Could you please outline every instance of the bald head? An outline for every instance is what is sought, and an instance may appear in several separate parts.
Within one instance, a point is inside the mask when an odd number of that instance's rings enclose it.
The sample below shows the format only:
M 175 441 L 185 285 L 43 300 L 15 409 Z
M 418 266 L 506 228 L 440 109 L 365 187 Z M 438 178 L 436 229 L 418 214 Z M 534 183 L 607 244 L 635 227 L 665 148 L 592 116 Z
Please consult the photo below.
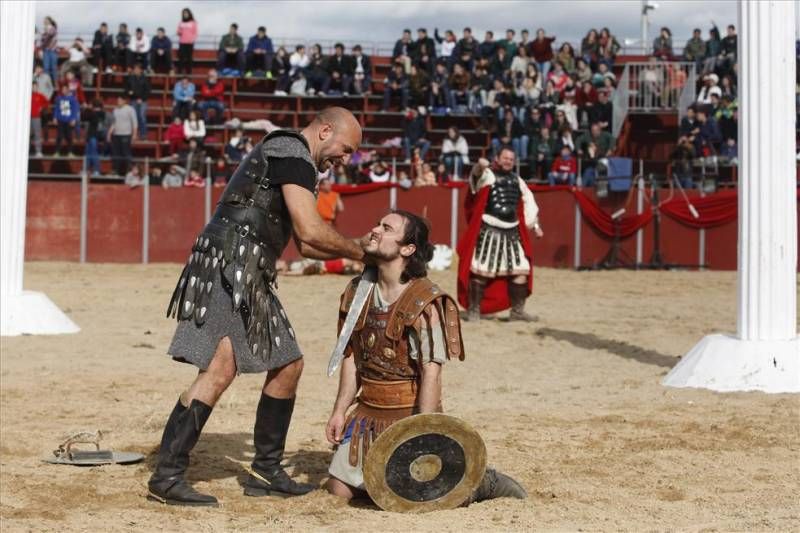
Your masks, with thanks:
M 360 124 L 350 111 L 341 107 L 328 107 L 319 112 L 314 119 L 302 132 L 308 141 L 311 152 L 319 171 L 323 172 L 337 163 L 347 163 L 351 154 L 357 150 L 362 140 L 362 133 Z

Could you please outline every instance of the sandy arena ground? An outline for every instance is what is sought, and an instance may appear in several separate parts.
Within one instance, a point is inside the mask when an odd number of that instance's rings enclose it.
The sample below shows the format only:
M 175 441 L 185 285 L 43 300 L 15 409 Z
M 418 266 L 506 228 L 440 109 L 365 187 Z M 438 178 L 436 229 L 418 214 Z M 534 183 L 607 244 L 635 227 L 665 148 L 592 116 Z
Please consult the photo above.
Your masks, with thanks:
M 393 515 L 364 504 L 348 505 L 320 491 L 290 500 L 246 498 L 238 485 L 246 474 L 241 465 L 252 457 L 252 424 L 263 376 L 242 375 L 219 402 L 194 453 L 188 477 L 200 489 L 221 498 L 220 509 L 173 508 L 145 501 L 146 484 L 163 425 L 176 399 L 196 374 L 192 367 L 173 362 L 164 354 L 175 325 L 162 314 L 179 271 L 178 265 L 126 266 L 35 263 L 27 265 L 25 287 L 44 291 L 84 329 L 72 336 L 3 338 L 1 359 L 0 516 L 2 531 L 241 530 L 435 531 L 494 530 L 573 530 L 798 531 L 800 527 L 800 397 L 754 393 L 727 394 L 663 388 L 658 382 L 688 349 L 706 333 L 735 330 L 735 273 L 577 272 L 537 268 L 535 295 L 527 307 L 542 318 L 534 325 L 488 321 L 463 327 L 468 360 L 445 365 L 445 410 L 470 422 L 485 438 L 491 463 L 522 481 L 531 495 L 527 501 L 496 500 L 457 510 L 420 515 Z M 336 303 L 346 277 L 282 278 L 279 292 L 306 352 L 306 365 L 287 448 L 290 473 L 319 485 L 325 477 L 331 452 L 322 433 L 336 392 L 336 380 L 325 377 L 326 360 L 334 342 Z M 145 452 L 148 461 L 138 465 L 77 468 L 44 464 L 39 459 L 51 453 L 64 434 L 87 428 L 111 430 L 105 443 L 115 449 Z M 456 290 L 453 271 L 431 275 L 448 291 Z

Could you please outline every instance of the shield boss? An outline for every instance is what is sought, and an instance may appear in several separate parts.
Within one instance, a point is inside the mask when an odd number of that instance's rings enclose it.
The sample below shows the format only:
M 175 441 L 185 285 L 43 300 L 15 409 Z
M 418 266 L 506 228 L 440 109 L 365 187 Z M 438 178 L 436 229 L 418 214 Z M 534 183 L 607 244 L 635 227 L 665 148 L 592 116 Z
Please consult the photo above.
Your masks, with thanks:
M 381 433 L 369 449 L 363 467 L 365 488 L 375 503 L 384 510 L 399 512 L 423 512 L 456 508 L 463 504 L 480 483 L 486 468 L 486 447 L 478 433 L 462 420 L 444 414 L 434 413 L 416 415 L 400 420 Z

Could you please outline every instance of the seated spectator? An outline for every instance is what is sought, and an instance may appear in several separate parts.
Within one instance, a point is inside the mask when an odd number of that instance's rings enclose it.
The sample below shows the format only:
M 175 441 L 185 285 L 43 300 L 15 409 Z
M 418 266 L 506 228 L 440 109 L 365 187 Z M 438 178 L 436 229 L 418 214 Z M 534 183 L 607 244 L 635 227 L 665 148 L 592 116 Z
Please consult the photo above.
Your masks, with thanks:
M 469 164 L 469 147 L 465 138 L 460 132 L 456 126 L 449 126 L 447 133 L 442 145 L 441 159 L 444 164 L 449 174 L 458 175 L 462 173 L 464 168 Z
M 591 28 L 581 42 L 581 58 L 586 65 L 590 68 L 597 63 L 597 60 L 599 52 L 599 44 L 598 35 L 596 29 Z
M 54 115 L 57 128 L 57 135 L 55 149 L 55 156 L 59 157 L 61 154 L 62 143 L 66 145 L 67 157 L 73 157 L 72 149 L 73 147 L 73 134 L 80 119 L 80 106 L 75 96 L 71 94 L 67 85 L 61 86 L 61 92 L 54 102 Z
M 163 27 L 158 27 L 156 35 L 151 39 L 150 54 L 150 66 L 153 72 L 164 73 L 174 74 L 172 55 L 172 43 L 169 37 L 167 36 Z
M 426 105 L 429 101 L 429 95 L 430 79 L 426 72 L 415 64 L 411 66 L 411 73 L 409 77 L 409 106 L 414 107 Z
M 256 76 L 270 78 L 272 77 L 272 67 L 274 52 L 271 39 L 267 35 L 267 29 L 263 26 L 259 26 L 256 34 L 250 37 L 246 51 L 246 61 L 247 61 L 245 77 L 249 77 L 254 75 L 254 70 Z
M 438 32 L 438 28 L 435 27 L 434 38 L 440 46 L 438 57 L 439 57 L 446 62 L 450 62 L 453 56 L 454 50 L 457 44 L 456 36 L 452 30 L 445 30 L 445 36 L 441 37 Z
M 447 171 L 445 164 L 440 162 L 436 167 L 435 176 L 436 182 L 439 184 L 443 184 L 448 183 L 452 181 L 458 181 L 459 177 L 458 176 L 454 176 Z
M 679 126 L 679 135 L 689 137 L 698 133 L 696 115 L 696 107 L 694 104 L 687 107 L 686 114 L 681 120 Z
M 196 140 L 198 145 L 202 146 L 206 133 L 205 123 L 202 119 L 198 118 L 198 113 L 193 110 L 189 114 L 188 119 L 184 121 L 183 125 L 184 131 L 184 136 L 186 141 Z
M 334 183 L 339 184 L 347 184 L 351 182 L 347 166 L 341 162 L 334 165 L 331 170 L 331 178 Z
M 646 109 L 661 107 L 661 103 L 664 87 L 664 75 L 663 70 L 659 64 L 658 66 L 656 57 L 651 57 L 648 62 L 647 67 L 640 72 L 640 79 L 641 105 Z
M 87 86 L 92 84 L 92 66 L 88 63 L 88 58 L 91 54 L 91 50 L 86 46 L 80 37 L 76 37 L 72 45 L 68 50 L 69 56 L 67 60 L 61 65 L 60 72 L 60 76 L 63 78 L 68 71 L 78 70 L 81 74 L 82 83 Z
M 722 91 L 718 84 L 719 82 L 719 78 L 717 74 L 711 73 L 704 76 L 703 80 L 704 84 L 697 96 L 696 102 L 708 108 L 711 104 L 711 95 L 715 94 L 720 98 L 722 94 Z
M 472 113 L 479 114 L 486 105 L 488 95 L 491 90 L 493 85 L 493 81 L 486 70 L 482 65 L 476 65 L 475 73 L 471 78 L 471 85 L 469 94 L 468 105 L 469 109 Z
M 108 29 L 108 25 L 103 21 L 95 32 L 92 44 L 92 51 L 90 55 L 95 67 L 101 72 L 112 73 L 111 65 L 113 64 L 113 55 L 114 47 L 113 38 Z
M 206 186 L 206 181 L 198 170 L 192 168 L 187 174 L 184 180 L 184 187 L 191 187 L 202 188 Z
M 507 29 L 505 34 L 505 38 L 498 41 L 498 47 L 504 48 L 508 57 L 512 58 L 517 55 L 518 51 L 517 44 L 515 41 L 515 30 L 511 29 Z
M 718 107 L 713 116 L 719 125 L 723 143 L 732 140 L 735 142 L 738 140 L 738 113 L 737 104 L 728 95 L 723 94 Z
M 706 53 L 703 62 L 703 74 L 707 74 L 715 71 L 717 62 L 721 51 L 721 41 L 718 28 L 715 26 L 709 30 L 709 39 L 706 43 Z
M 74 95 L 78 101 L 82 108 L 87 102 L 82 84 L 72 71 L 67 71 L 63 79 L 59 84 L 59 93 L 61 86 L 67 86 L 69 90 L 70 94 Z
M 167 173 L 163 177 L 161 184 L 163 188 L 175 188 L 182 187 L 184 179 L 185 173 L 177 164 L 170 165 Z
M 272 69 L 268 76 L 276 80 L 275 93 L 277 95 L 286 95 L 290 82 L 290 75 L 291 67 L 289 55 L 284 47 L 282 46 L 277 50 L 272 63 Z
M 435 68 L 436 58 L 430 51 L 427 44 L 422 43 L 418 45 L 416 57 L 414 64 L 428 75 L 432 74 Z
M 721 83 L 720 88 L 722 93 L 722 97 L 728 96 L 732 102 L 737 99 L 737 89 L 735 81 L 731 75 L 726 75 L 721 78 Z
M 572 152 L 568 146 L 563 146 L 560 151 L 560 154 L 553 162 L 550 173 L 548 175 L 548 180 L 550 185 L 563 185 L 567 184 L 571 186 L 575 185 L 575 180 L 577 172 L 577 165 L 575 160 L 572 156 Z
M 182 167 L 186 172 L 186 180 L 191 180 L 195 183 L 198 177 L 202 183 L 200 186 L 204 186 L 205 182 L 203 177 L 205 174 L 205 164 L 206 156 L 205 152 L 195 138 L 191 138 L 188 144 L 188 147 L 179 154 L 178 159 Z
M 147 136 L 147 107 L 151 89 L 149 78 L 143 74 L 141 63 L 134 63 L 133 72 L 125 79 L 125 91 L 133 108 L 137 115 L 139 139 L 144 140 Z
M 494 82 L 494 87 L 489 92 L 487 96 L 486 103 L 481 112 L 481 131 L 485 131 L 493 129 L 495 124 L 502 118 L 505 107 L 511 105 L 511 95 L 507 90 L 502 80 L 496 79 Z
M 437 185 L 436 177 L 429 163 L 420 161 L 416 168 L 416 177 L 414 181 L 414 187 L 420 187 L 433 186 Z
M 51 100 L 55 92 L 54 81 L 44 69 L 41 64 L 36 64 L 34 67 L 33 77 L 32 81 L 36 82 L 38 87 L 38 91 L 44 95 L 48 102 Z
M 574 50 L 569 42 L 564 42 L 559 49 L 558 53 L 556 55 L 556 61 L 560 63 L 563 67 L 563 69 L 569 76 L 575 72 L 576 62 Z
M 558 61 L 556 61 L 553 66 L 553 70 L 548 73 L 547 80 L 552 81 L 556 90 L 560 92 L 563 92 L 566 86 L 569 79 L 570 79 L 568 75 L 565 71 L 562 64 Z
M 673 47 L 671 30 L 666 27 L 662 27 L 660 31 L 659 36 L 654 39 L 653 44 L 653 57 L 666 61 L 671 61 L 673 56 Z
M 722 140 L 720 129 L 715 119 L 709 117 L 705 109 L 698 109 L 696 113 L 698 132 L 694 139 L 695 152 L 698 157 L 706 157 L 714 155 L 718 152 L 719 146 Z
M 416 109 L 409 109 L 406 113 L 403 119 L 403 128 L 404 132 L 403 143 L 406 164 L 411 162 L 412 148 L 419 148 L 420 152 L 420 157 L 423 161 L 430 147 L 430 141 L 426 139 L 427 130 L 425 117 L 419 113 Z
M 577 152 L 577 157 L 583 162 L 582 169 L 583 186 L 592 186 L 596 177 L 596 164 L 598 160 L 609 156 L 614 148 L 614 140 L 611 134 L 603 130 L 599 123 L 592 123 L 590 130 L 579 137 L 576 142 Z
M 530 54 L 536 63 L 539 71 L 543 79 L 547 79 L 553 58 L 552 44 L 555 40 L 555 36 L 551 37 L 547 37 L 543 29 L 538 29 L 536 33 L 536 38 L 530 43 Z
M 722 74 L 727 74 L 733 71 L 733 66 L 736 62 L 738 41 L 738 37 L 734 25 L 727 25 L 727 33 L 726 37 L 722 39 L 719 53 L 717 61 L 717 70 Z
M 353 48 L 353 63 L 354 67 L 353 82 L 353 93 L 360 95 L 364 94 L 368 95 L 371 94 L 372 66 L 370 58 L 362 53 L 362 48 L 360 44 L 356 44 Z
M 584 187 L 590 187 L 594 185 L 597 175 L 597 167 L 600 159 L 597 145 L 591 141 L 586 144 L 585 149 L 579 158 L 582 166 L 582 172 L 580 185 Z
M 510 66 L 511 74 L 514 76 L 518 75 L 524 76 L 528 73 L 528 66 L 532 64 L 525 47 L 519 47 L 517 56 L 509 56 L 512 57 Z
M 589 112 L 589 123 L 599 123 L 605 131 L 610 131 L 611 129 L 613 113 L 612 110 L 612 104 L 609 100 L 609 93 L 605 90 L 597 91 L 597 102 L 591 108 Z
M 578 122 L 581 124 L 587 124 L 590 122 L 590 118 L 593 106 L 597 103 L 598 99 L 597 93 L 590 81 L 585 81 L 581 86 L 581 90 L 577 92 L 576 101 L 578 116 Z
M 365 170 L 371 183 L 386 183 L 390 181 L 391 177 L 391 172 L 385 163 L 381 159 L 377 159 Z
M 392 98 L 395 97 L 400 97 L 400 109 L 403 110 L 408 107 L 409 91 L 408 84 L 409 86 L 408 78 L 402 65 L 395 64 L 389 74 L 384 80 L 384 95 L 382 111 L 388 111 Z
M 133 164 L 124 178 L 124 184 L 130 188 L 133 188 L 144 185 L 145 178 L 142 174 L 142 172 L 139 164 Z
M 471 77 L 469 72 L 462 65 L 458 63 L 454 65 L 453 73 L 448 80 L 448 84 L 450 91 L 450 100 L 454 110 L 459 106 L 469 107 L 469 91 L 471 87 Z
M 333 180 L 329 175 L 319 180 L 317 199 L 317 210 L 320 216 L 327 224 L 334 225 L 337 215 L 344 210 L 344 205 L 339 193 L 332 190 Z
M 532 176 L 537 176 L 541 172 L 548 172 L 551 168 L 553 157 L 557 152 L 555 139 L 551 135 L 548 127 L 543 126 L 535 140 L 530 143 L 535 150 L 531 157 L 532 171 Z
M 701 67 L 706 55 L 706 45 L 701 36 L 701 31 L 698 27 L 693 30 L 692 37 L 688 40 L 684 48 L 683 55 L 685 60 L 691 62 L 695 63 L 695 67 L 697 71 L 701 71 Z
M 115 70 L 126 72 L 132 67 L 132 62 L 131 53 L 129 48 L 131 37 L 127 28 L 127 24 L 121 23 L 119 26 L 119 30 L 116 36 L 116 46 L 114 50 L 114 64 Z
M 327 59 L 326 63 L 327 77 L 322 91 L 327 94 L 340 94 L 347 95 L 350 93 L 354 70 L 354 60 L 349 56 L 344 54 L 344 45 L 341 43 L 336 43 L 334 49 L 334 54 Z
M 137 28 L 133 37 L 129 43 L 129 47 L 133 64 L 140 64 L 145 70 L 149 70 L 149 63 L 150 41 L 141 28 Z
M 593 73 L 589 65 L 585 62 L 583 58 L 578 58 L 576 61 L 576 68 L 575 73 L 577 78 L 576 81 L 580 84 L 587 82 L 591 82 L 592 77 Z
M 217 70 L 224 74 L 230 71 L 229 65 L 232 63 L 237 71 L 239 76 L 243 75 L 245 71 L 245 65 L 244 46 L 243 39 L 238 34 L 238 26 L 235 22 L 229 26 L 229 32 L 221 39 L 218 52 Z
M 416 47 L 416 54 L 418 58 L 422 56 L 422 48 L 424 47 L 427 53 L 434 62 L 436 58 L 435 40 L 428 36 L 427 29 L 421 27 L 417 29 L 418 38 L 415 43 Z
M 525 109 L 537 106 L 539 104 L 541 93 L 541 87 L 536 84 L 536 79 L 529 77 L 524 77 L 515 86 L 514 94 L 517 98 L 517 114 L 521 119 L 524 115 Z
M 690 189 L 694 187 L 692 168 L 693 161 L 696 155 L 694 146 L 692 140 L 687 136 L 681 135 L 675 148 L 670 155 L 670 162 L 673 177 L 678 180 L 683 188 Z
M 570 152 L 574 154 L 576 150 L 576 144 L 572 129 L 568 123 L 559 123 L 558 121 L 553 123 L 553 129 L 557 130 L 556 139 L 556 148 L 555 153 L 559 153 L 562 147 L 566 146 L 570 148 Z
M 150 172 L 149 176 L 144 177 L 149 181 L 149 185 L 160 185 L 163 179 L 162 174 L 162 169 L 156 166 L 150 168 Z
M 297 45 L 294 53 L 292 53 L 289 59 L 290 65 L 290 71 L 289 75 L 292 80 L 296 79 L 299 73 L 304 72 L 310 64 L 310 57 L 306 54 L 305 45 Z
M 448 73 L 447 68 L 444 62 L 441 61 L 436 64 L 434 73 L 432 77 L 429 96 L 429 107 L 432 113 L 442 114 L 443 113 L 449 113 L 453 106 L 451 100 L 451 96 L 448 81 Z
M 541 112 L 538 107 L 531 107 L 521 121 L 525 134 L 529 139 L 529 146 L 528 150 L 529 158 L 534 158 L 536 149 L 534 145 L 539 136 L 541 128 L 545 125 L 545 122 Z
M 222 158 L 217 158 L 212 174 L 213 186 L 216 187 L 225 187 L 230 179 L 230 173 L 227 166 L 226 161 Z
M 480 56 L 486 58 L 490 58 L 494 56 L 496 52 L 497 48 L 497 44 L 494 40 L 494 36 L 492 31 L 488 30 L 485 33 L 485 37 L 483 41 L 479 44 L 478 49 Z
M 511 59 L 508 55 L 505 47 L 499 47 L 496 53 L 490 61 L 488 71 L 491 76 L 496 79 L 501 78 L 509 81 L 510 77 L 509 73 L 511 64 Z
M 202 100 L 197 104 L 198 109 L 202 112 L 204 120 L 209 123 L 213 123 L 209 119 L 209 110 L 214 109 L 214 123 L 223 123 L 225 106 L 224 103 L 224 85 L 218 78 L 218 74 L 216 70 L 210 69 L 204 82 L 201 87 L 201 96 Z
M 238 164 L 244 158 L 245 152 L 245 140 L 246 138 L 242 129 L 236 129 L 225 146 L 224 151 L 224 155 L 227 162 L 231 164 Z
M 315 43 L 311 48 L 309 66 L 304 70 L 308 88 L 307 93 L 311 95 L 321 92 L 328 82 L 329 75 L 326 69 L 326 59 L 322 53 L 321 45 Z
M 613 66 L 616 57 L 621 47 L 621 46 L 615 37 L 610 34 L 610 30 L 607 28 L 602 28 L 598 40 L 599 46 L 598 63 L 606 64 L 609 68 Z
M 493 158 L 499 154 L 501 148 L 511 146 L 517 158 L 521 160 L 526 160 L 528 155 L 528 137 L 525 133 L 521 123 L 514 115 L 511 109 L 506 109 L 503 118 L 499 123 L 496 135 L 492 140 Z
M 188 76 L 184 76 L 175 86 L 173 90 L 174 105 L 173 110 L 173 117 L 179 117 L 184 120 L 189 116 L 189 112 L 194 108 L 195 102 L 195 95 L 196 89 L 194 84 L 190 82 Z
M 595 87 L 599 89 L 606 86 L 606 80 L 610 78 L 611 80 L 615 81 L 616 79 L 615 75 L 609 70 L 609 66 L 605 63 L 599 63 L 597 70 L 592 77 L 592 82 Z
M 404 29 L 402 36 L 395 44 L 392 55 L 392 62 L 394 65 L 399 64 L 403 67 L 405 73 L 409 73 L 413 55 L 416 45 L 411 38 L 411 29 Z
M 168 143 L 168 149 L 169 155 L 174 155 L 178 153 L 181 148 L 185 138 L 183 124 L 181 119 L 179 116 L 175 116 L 172 122 L 165 132 L 164 140 Z

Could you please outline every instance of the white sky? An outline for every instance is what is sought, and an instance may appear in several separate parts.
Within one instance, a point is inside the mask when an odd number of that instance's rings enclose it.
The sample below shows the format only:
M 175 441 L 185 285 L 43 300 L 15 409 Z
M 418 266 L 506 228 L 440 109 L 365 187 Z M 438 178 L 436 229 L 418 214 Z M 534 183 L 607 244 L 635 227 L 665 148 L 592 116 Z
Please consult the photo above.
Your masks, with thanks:
M 431 35 L 434 27 L 455 30 L 459 37 L 463 26 L 471 26 L 476 37 L 482 41 L 485 29 L 494 30 L 496 38 L 501 38 L 506 28 L 535 30 L 540 26 L 559 39 L 573 40 L 583 36 L 589 28 L 608 26 L 618 38 L 639 39 L 641 2 L 637 0 L 535 1 L 368 1 L 224 1 L 77 1 L 37 1 L 37 25 L 45 15 L 51 15 L 64 33 L 79 33 L 89 38 L 101 21 L 106 21 L 115 33 L 118 22 L 126 22 L 131 30 L 140 25 L 149 36 L 161 25 L 172 35 L 183 7 L 189 7 L 194 12 L 201 35 L 218 35 L 226 32 L 230 22 L 238 22 L 241 35 L 249 37 L 259 25 L 266 25 L 270 37 L 375 41 L 395 41 L 404 28 L 427 27 Z M 693 28 L 700 27 L 705 37 L 713 19 L 723 32 L 726 24 L 737 23 L 736 0 L 657 0 L 659 8 L 651 12 L 650 41 L 662 26 L 669 26 L 681 48 Z

